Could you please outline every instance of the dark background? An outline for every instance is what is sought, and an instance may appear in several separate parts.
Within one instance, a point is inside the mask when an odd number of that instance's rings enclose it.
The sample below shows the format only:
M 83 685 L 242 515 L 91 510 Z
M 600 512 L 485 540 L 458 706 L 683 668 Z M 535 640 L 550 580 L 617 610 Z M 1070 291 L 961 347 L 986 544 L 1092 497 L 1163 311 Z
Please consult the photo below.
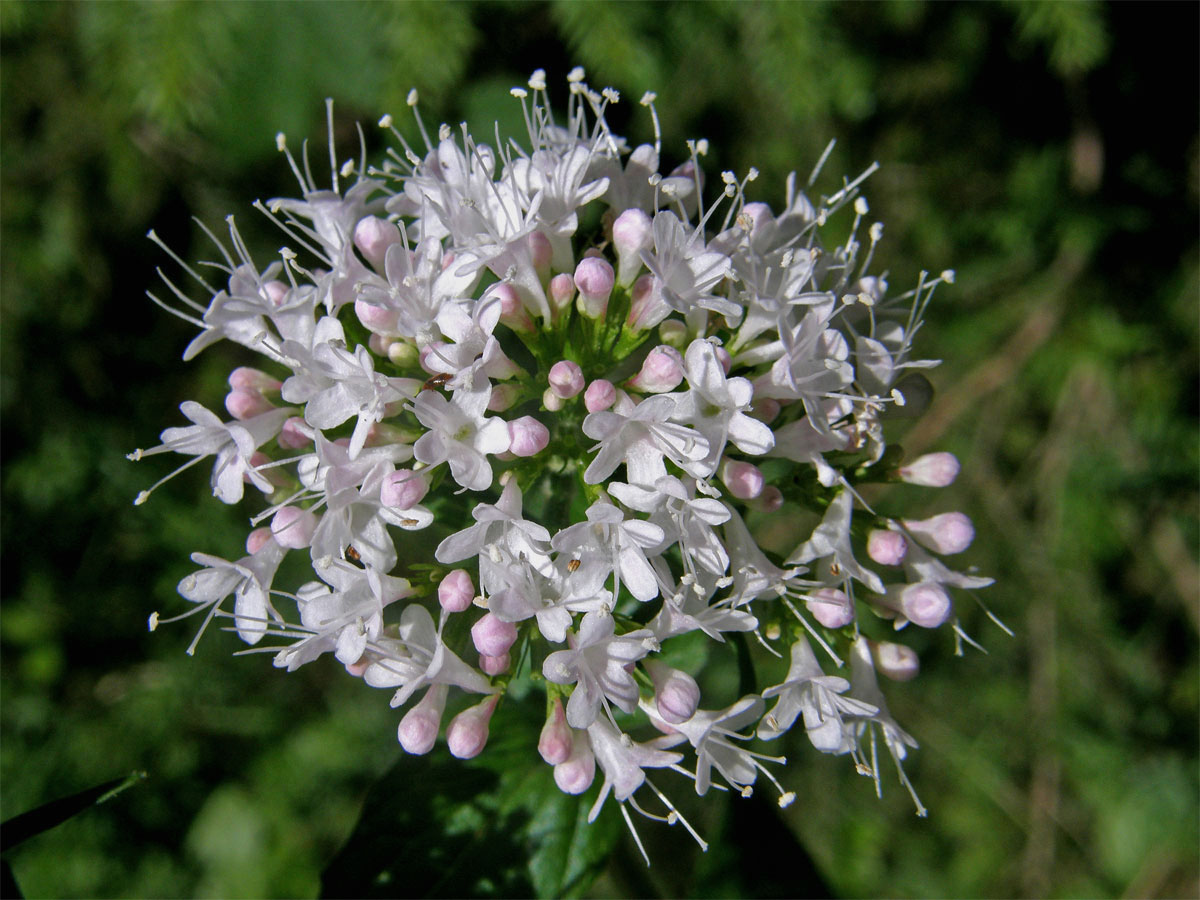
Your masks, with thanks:
M 707 171 L 761 169 L 751 195 L 779 206 L 787 171 L 807 173 L 831 136 L 839 139 L 822 184 L 881 161 L 865 192 L 887 229 L 878 258 L 894 288 L 913 283 L 919 270 L 956 269 L 957 284 L 940 290 L 918 349 L 947 361 L 931 375 L 939 396 L 903 441 L 907 453 L 951 449 L 965 465 L 952 489 L 893 493 L 907 512 L 967 511 L 979 530 L 967 560 L 998 580 L 985 599 L 1017 635 L 1010 640 L 975 610 L 964 621 L 989 652 L 956 658 L 948 635 L 923 640 L 921 678 L 888 688 L 894 715 L 922 744 L 907 769 L 932 815 L 921 821 L 894 780 L 880 801 L 846 763 L 794 745 L 786 781 L 800 798 L 787 814 L 720 800 L 697 813 L 714 847 L 701 861 L 669 844 L 646 874 L 627 841 L 594 892 L 710 896 L 796 895 L 824 889 L 845 896 L 1196 896 L 1198 885 L 1197 456 L 1197 4 L 1001 3 L 458 3 L 454 4 L 0 3 L 2 549 L 0 817 L 141 768 L 151 775 L 139 788 L 17 848 L 9 861 L 28 896 L 280 896 L 316 894 L 322 870 L 353 829 L 368 788 L 396 759 L 395 713 L 331 666 L 312 665 L 286 678 L 262 659 L 231 658 L 237 639 L 213 632 L 189 660 L 190 623 L 146 633 L 147 614 L 180 610 L 175 588 L 192 552 L 237 553 L 248 512 L 216 503 L 202 474 L 186 473 L 136 510 L 131 499 L 170 468 L 123 458 L 177 421 L 183 399 L 219 406 L 225 374 L 244 357 L 222 344 L 186 366 L 178 360 L 194 331 L 144 298 L 165 258 L 143 235 L 151 227 L 188 260 L 208 255 L 191 215 L 219 230 L 228 212 L 266 256 L 280 241 L 249 203 L 296 190 L 273 135 L 324 146 L 323 98 L 333 96 L 341 152 L 353 147 L 360 120 L 375 158 L 383 146 L 373 124 L 417 85 L 428 122 L 468 120 L 478 136 L 519 112 L 506 92 L 542 66 L 560 102 L 566 71 L 582 63 L 593 86 L 614 85 L 624 99 L 609 119 L 635 143 L 651 134 L 636 99 L 656 90 L 668 166 L 686 157 L 685 138 L 708 137 Z M 817 869 L 807 874 L 794 835 Z

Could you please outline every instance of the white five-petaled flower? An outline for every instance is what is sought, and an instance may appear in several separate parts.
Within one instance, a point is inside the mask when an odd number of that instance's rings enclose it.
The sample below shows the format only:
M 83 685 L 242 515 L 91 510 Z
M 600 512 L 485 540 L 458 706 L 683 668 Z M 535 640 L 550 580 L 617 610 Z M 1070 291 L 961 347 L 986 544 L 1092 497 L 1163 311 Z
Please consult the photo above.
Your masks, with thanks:
M 491 389 L 483 392 L 460 392 L 452 401 L 436 391 L 422 391 L 413 402 L 412 409 L 419 421 L 429 430 L 418 439 L 413 449 L 416 459 L 430 466 L 448 462 L 454 480 L 464 488 L 476 491 L 486 490 L 492 484 L 492 468 L 486 457 L 507 451 L 510 444 L 510 434 L 506 423 L 498 418 L 489 418 L 484 416 Z
M 618 635 L 614 634 L 615 623 L 612 616 L 597 612 L 590 612 L 584 616 L 570 648 L 550 654 L 543 664 L 543 675 L 552 683 L 576 685 L 567 704 L 567 721 L 573 728 L 586 728 L 595 720 L 604 701 L 610 701 L 629 714 L 637 705 L 638 687 L 627 667 L 657 647 L 657 642 L 648 630 L 641 629 Z

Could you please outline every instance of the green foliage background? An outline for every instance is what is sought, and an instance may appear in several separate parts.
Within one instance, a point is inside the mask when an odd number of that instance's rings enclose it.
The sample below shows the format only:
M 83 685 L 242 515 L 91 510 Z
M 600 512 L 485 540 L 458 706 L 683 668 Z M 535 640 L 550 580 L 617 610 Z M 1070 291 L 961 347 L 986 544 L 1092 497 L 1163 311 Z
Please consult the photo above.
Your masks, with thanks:
M 1010 640 L 975 612 L 966 621 L 990 652 L 955 658 L 945 634 L 923 642 L 921 678 L 889 690 L 894 714 L 923 744 L 908 770 L 932 814 L 919 821 L 894 781 L 879 802 L 846 762 L 793 745 L 787 780 L 800 799 L 785 815 L 740 799 L 707 803 L 697 814 L 714 847 L 702 858 L 671 830 L 643 827 L 658 861 L 647 873 L 626 839 L 591 892 L 598 896 L 791 896 L 825 889 L 842 896 L 1194 896 L 1198 893 L 1197 455 L 1197 165 L 1196 4 L 955 3 L 34 3 L 0 2 L 2 548 L 0 818 L 141 768 L 149 781 L 12 851 L 9 862 L 27 896 L 306 896 L 320 891 L 322 872 L 355 827 L 368 788 L 398 756 L 388 704 L 326 665 L 285 677 L 262 659 L 232 659 L 235 637 L 212 633 L 188 659 L 189 626 L 144 633 L 149 611 L 178 609 L 173 590 L 193 551 L 236 553 L 246 513 L 214 502 L 202 476 L 184 475 L 135 511 L 131 498 L 162 472 L 126 463 L 125 452 L 152 443 L 184 398 L 216 403 L 237 351 L 215 347 L 187 367 L 177 361 L 192 332 L 144 299 L 163 257 L 142 236 L 152 226 L 187 259 L 204 255 L 189 215 L 216 226 L 231 211 L 268 255 L 278 241 L 248 203 L 293 190 L 273 134 L 323 141 L 323 97 L 334 97 L 341 146 L 353 147 L 356 120 L 379 150 L 372 123 L 418 86 L 426 116 L 489 131 L 491 119 L 517 111 L 506 91 L 540 65 L 557 85 L 576 62 L 627 98 L 613 120 L 635 140 L 650 130 L 631 100 L 656 89 L 669 155 L 683 159 L 685 137 L 710 138 L 709 170 L 759 168 L 758 199 L 778 202 L 787 171 L 807 172 L 830 137 L 840 138 L 826 175 L 884 164 L 867 186 L 873 213 L 888 224 L 882 255 L 895 287 L 913 282 L 920 267 L 958 270 L 931 313 L 923 348 L 947 361 L 933 376 L 939 397 L 902 441 L 908 453 L 948 448 L 966 464 L 955 487 L 891 497 L 917 511 L 967 510 L 979 529 L 969 561 L 998 579 L 986 599 L 1017 634 Z M 574 813 L 464 803 L 426 809 L 415 764 L 397 768 L 377 791 L 422 841 L 439 822 L 520 821 L 525 836 Z M 515 881 L 421 886 L 444 893 L 579 892 L 557 872 L 553 847 Z M 399 865 L 380 893 L 419 890 Z

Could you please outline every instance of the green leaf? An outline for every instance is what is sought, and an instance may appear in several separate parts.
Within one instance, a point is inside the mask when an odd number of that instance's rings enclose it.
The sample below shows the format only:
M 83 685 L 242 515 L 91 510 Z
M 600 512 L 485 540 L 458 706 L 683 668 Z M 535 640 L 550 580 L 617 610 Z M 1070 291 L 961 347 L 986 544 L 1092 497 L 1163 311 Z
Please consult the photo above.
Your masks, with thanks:
M 538 799 L 536 812 L 528 827 L 528 834 L 534 848 L 528 864 L 535 892 L 538 898 L 582 896 L 605 866 L 619 836 L 619 825 L 613 804 L 609 804 L 594 823 L 586 822 L 591 803 L 559 792 L 548 776 L 545 780 L 548 788 Z
M 5 852 L 26 840 L 51 829 L 77 815 L 92 806 L 101 804 L 146 778 L 146 772 L 137 771 L 123 778 L 116 779 L 67 797 L 55 800 L 7 820 L 0 827 L 0 853 Z

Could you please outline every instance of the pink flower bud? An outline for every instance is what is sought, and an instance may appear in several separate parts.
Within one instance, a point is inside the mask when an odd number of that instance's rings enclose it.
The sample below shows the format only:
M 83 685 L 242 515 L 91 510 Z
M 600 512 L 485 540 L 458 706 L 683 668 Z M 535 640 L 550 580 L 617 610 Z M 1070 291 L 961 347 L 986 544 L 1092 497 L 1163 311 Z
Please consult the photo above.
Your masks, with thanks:
M 548 378 L 551 389 L 562 399 L 569 399 L 574 397 L 584 389 L 585 381 L 582 370 L 578 364 L 569 360 L 561 360 L 553 365 L 549 371 Z
M 903 524 L 917 539 L 923 545 L 939 554 L 953 554 L 961 552 L 969 547 L 974 537 L 974 528 L 969 518 L 961 512 L 949 512 L 920 521 L 904 520 Z
M 579 292 L 577 308 L 582 316 L 594 319 L 603 318 L 614 284 L 615 278 L 612 266 L 604 259 L 593 257 L 586 257 L 578 263 L 574 276 L 574 283 Z
M 549 299 L 553 308 L 557 314 L 568 308 L 575 296 L 575 286 L 573 278 L 569 274 L 561 273 L 552 277 L 549 283 Z
M 400 243 L 401 236 L 398 228 L 395 224 L 374 216 L 368 216 L 360 220 L 355 227 L 353 238 L 354 244 L 368 262 L 379 272 L 383 272 L 386 253 L 390 246 Z
M 257 369 L 249 367 L 238 367 L 230 375 L 228 381 L 229 386 L 233 389 L 245 389 L 259 392 L 265 394 L 277 393 L 281 387 L 281 382 L 268 374 Z
M 479 660 L 479 667 L 487 676 L 497 676 L 507 671 L 511 661 L 509 653 L 498 656 L 488 656 L 480 655 Z
M 407 368 L 419 363 L 419 353 L 415 345 L 404 339 L 395 339 L 388 345 L 386 354 L 388 359 L 396 365 Z
M 490 287 L 485 296 L 498 298 L 501 304 L 500 322 L 518 333 L 532 333 L 536 328 L 515 286 L 507 282 L 501 282 Z
M 772 398 L 759 398 L 754 400 L 752 408 L 748 414 L 755 418 L 768 424 L 774 420 L 779 414 L 782 408 L 780 403 L 776 400 Z
M 595 759 L 588 740 L 582 739 L 576 741 L 570 758 L 554 767 L 554 780 L 559 789 L 568 794 L 577 795 L 586 791 L 594 781 L 595 769 Z
M 253 530 L 247 537 L 246 546 L 247 552 L 252 555 L 258 552 L 273 536 L 270 528 L 265 526 Z
M 650 250 L 653 246 L 653 232 L 651 218 L 639 208 L 632 208 L 624 211 L 613 221 L 612 232 L 613 242 L 618 258 L 618 281 L 621 285 L 628 286 L 633 282 L 643 265 L 640 254 L 642 250 Z
M 446 735 L 448 748 L 453 756 L 462 759 L 470 759 L 482 752 L 488 740 L 490 719 L 500 696 L 492 695 L 482 702 L 459 713 L 449 724 Z
M 309 547 L 318 521 L 316 516 L 310 511 L 291 506 L 284 506 L 275 513 L 270 526 L 273 536 L 281 546 L 291 549 L 300 549 Z
M 888 642 L 875 642 L 871 641 L 870 645 L 876 668 L 881 673 L 892 680 L 901 681 L 913 680 L 919 672 L 919 657 L 913 649 L 905 645 Z
M 573 733 L 571 728 L 567 725 L 561 699 L 556 697 L 553 702 L 553 706 L 541 731 L 538 744 L 538 751 L 544 761 L 550 765 L 558 765 L 567 761 L 571 754 L 573 746 Z
M 275 408 L 263 394 L 256 390 L 240 388 L 229 391 L 225 399 L 225 407 L 232 417 L 242 422 Z
M 421 501 L 428 491 L 428 483 L 424 475 L 408 469 L 401 469 L 384 476 L 380 486 L 380 502 L 385 506 L 396 509 L 408 509 Z
M 313 442 L 312 431 L 303 418 L 299 417 L 290 417 L 285 422 L 277 439 L 280 447 L 287 449 L 299 449 L 311 446 Z
M 840 590 L 831 588 L 820 588 L 806 597 L 806 605 L 809 612 L 820 624 L 828 628 L 841 628 L 854 620 L 854 608 L 847 594 Z
M 397 332 L 399 312 L 384 306 L 368 303 L 362 300 L 355 300 L 354 305 L 355 314 L 363 326 L 373 332 L 381 334 L 393 334 Z
M 952 607 L 951 599 L 946 592 L 939 584 L 932 582 L 921 582 L 905 586 L 899 593 L 899 610 L 913 624 L 926 628 L 935 628 L 943 624 L 949 617 Z
M 700 689 L 694 679 L 686 673 L 656 661 L 646 661 L 644 666 L 654 685 L 656 707 L 661 718 L 666 722 L 673 725 L 687 721 L 695 714 L 700 698 Z
M 494 384 L 488 403 L 488 410 L 494 412 L 504 412 L 513 406 L 520 397 L 521 389 L 518 385 L 512 383 Z
M 722 468 L 721 478 L 731 495 L 738 499 L 747 500 L 758 497 L 762 492 L 765 484 L 763 474 L 757 466 L 747 462 L 727 459 Z
M 508 427 L 510 438 L 509 452 L 518 457 L 532 457 L 545 449 L 549 442 L 549 432 L 546 426 L 532 416 L 524 416 L 508 423 Z
M 448 688 L 446 684 L 434 684 L 425 694 L 420 701 L 405 714 L 398 727 L 398 739 L 402 747 L 407 753 L 415 755 L 424 755 L 432 749 L 436 742 L 444 709 Z
M 779 488 L 774 485 L 769 484 L 764 486 L 762 493 L 749 504 L 754 508 L 767 513 L 774 512 L 781 508 L 784 502 L 784 498 Z
M 543 232 L 535 230 L 529 234 L 528 239 L 533 265 L 543 282 L 548 274 L 553 256 L 553 247 L 550 240 Z
M 682 350 L 687 342 L 687 327 L 685 323 L 676 319 L 668 319 L 659 323 L 659 335 L 664 344 Z
M 543 393 L 542 400 L 542 404 L 549 412 L 556 412 L 562 409 L 566 402 L 554 392 L 552 388 L 547 388 Z
M 635 333 L 650 329 L 661 322 L 673 311 L 663 298 L 661 284 L 656 277 L 649 273 L 645 273 L 636 279 L 631 289 L 631 305 L 626 325 Z
M 438 589 L 438 599 L 441 606 L 448 612 L 463 612 L 472 605 L 475 594 L 475 587 L 468 572 L 462 569 L 456 569 L 447 574 L 440 583 Z
M 616 389 L 612 383 L 604 379 L 596 379 L 589 384 L 584 395 L 584 404 L 588 411 L 593 413 L 609 409 L 616 400 Z
M 506 654 L 516 640 L 518 635 L 517 627 L 512 623 L 502 621 L 493 614 L 489 612 L 483 615 L 471 628 L 471 633 L 474 645 L 480 654 L 487 656 L 500 656 Z
M 664 393 L 672 390 L 682 382 L 684 375 L 683 359 L 679 351 L 673 347 L 661 345 L 651 350 L 646 358 L 640 371 L 628 382 L 629 388 L 646 393 Z
M 953 454 L 946 452 L 936 452 L 921 456 L 908 465 L 898 469 L 898 475 L 905 482 L 922 486 L 945 487 L 954 481 L 960 470 L 959 462 Z
M 876 529 L 869 533 L 867 541 L 867 554 L 875 562 L 882 565 L 895 566 L 900 565 L 907 553 L 907 542 L 903 535 L 896 531 Z

